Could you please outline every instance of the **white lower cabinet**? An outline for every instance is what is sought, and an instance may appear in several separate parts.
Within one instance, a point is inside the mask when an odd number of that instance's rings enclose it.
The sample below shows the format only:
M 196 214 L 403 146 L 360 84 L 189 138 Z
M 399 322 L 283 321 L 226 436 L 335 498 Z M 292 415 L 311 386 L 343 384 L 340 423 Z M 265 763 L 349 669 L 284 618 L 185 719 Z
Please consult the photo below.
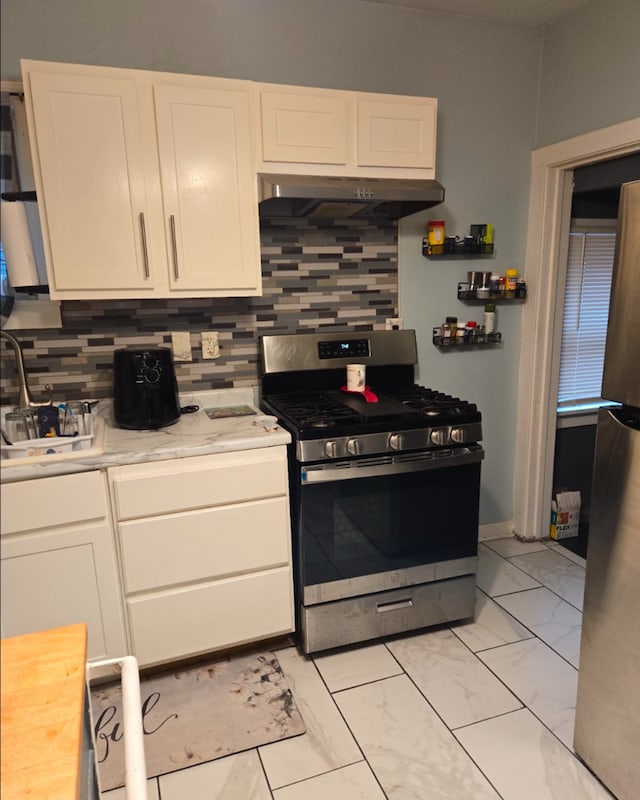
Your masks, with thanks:
M 119 657 L 127 653 L 122 610 L 120 584 L 116 562 L 105 476 L 98 471 L 24 481 L 1 485 L 1 628 L 3 638 L 76 623 L 86 623 L 88 627 L 88 658 L 93 659 Z
M 285 446 L 112 468 L 109 473 L 116 516 L 131 647 L 141 665 L 152 665 L 288 633 L 294 630 L 290 530 Z

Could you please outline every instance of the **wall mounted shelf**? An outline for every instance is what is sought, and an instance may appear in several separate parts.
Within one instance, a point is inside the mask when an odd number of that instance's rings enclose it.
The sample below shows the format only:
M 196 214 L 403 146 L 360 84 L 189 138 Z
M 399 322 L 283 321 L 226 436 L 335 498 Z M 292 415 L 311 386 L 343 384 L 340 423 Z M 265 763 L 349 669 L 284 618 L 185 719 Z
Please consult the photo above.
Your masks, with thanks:
M 527 294 L 527 289 L 526 284 L 522 287 L 515 289 L 515 297 L 507 297 L 503 294 L 490 292 L 488 296 L 484 297 L 478 297 L 476 290 L 469 290 L 469 283 L 458 283 L 457 295 L 459 300 L 471 304 L 476 303 L 480 304 L 489 303 L 512 303 L 526 300 Z
M 493 256 L 494 252 L 494 245 L 474 242 L 467 242 L 460 240 L 451 245 L 447 243 L 436 245 L 429 244 L 426 236 L 422 242 L 422 255 L 430 259 L 470 259 L 485 258 Z
M 440 332 L 440 327 L 433 328 L 433 343 L 436 347 L 448 349 L 462 349 L 466 347 L 481 346 L 488 346 L 500 344 L 502 340 L 502 334 L 499 332 L 487 333 L 480 333 L 467 337 L 462 338 L 458 337 L 443 337 Z

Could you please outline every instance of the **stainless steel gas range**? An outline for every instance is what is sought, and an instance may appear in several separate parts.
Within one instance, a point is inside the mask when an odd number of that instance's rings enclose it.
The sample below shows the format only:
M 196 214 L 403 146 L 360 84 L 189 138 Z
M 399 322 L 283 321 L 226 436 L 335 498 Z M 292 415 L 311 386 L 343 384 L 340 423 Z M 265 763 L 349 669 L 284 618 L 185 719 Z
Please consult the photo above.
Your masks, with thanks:
M 308 653 L 473 616 L 475 608 L 475 583 L 481 462 L 483 458 L 481 415 L 475 405 L 413 383 L 417 352 L 414 330 L 372 332 L 278 335 L 261 337 L 261 406 L 293 434 L 289 460 L 297 623 L 303 649 Z M 366 391 L 347 392 L 346 365 L 355 362 L 366 366 Z

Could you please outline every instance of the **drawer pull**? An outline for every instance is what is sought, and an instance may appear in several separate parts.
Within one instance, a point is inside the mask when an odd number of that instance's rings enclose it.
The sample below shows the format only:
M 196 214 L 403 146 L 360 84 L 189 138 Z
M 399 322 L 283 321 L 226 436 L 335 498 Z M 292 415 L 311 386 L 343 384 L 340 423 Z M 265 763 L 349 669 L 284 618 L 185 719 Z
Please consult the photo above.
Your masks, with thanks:
M 382 613 L 413 607 L 413 601 L 411 597 L 407 599 L 377 604 L 377 613 Z

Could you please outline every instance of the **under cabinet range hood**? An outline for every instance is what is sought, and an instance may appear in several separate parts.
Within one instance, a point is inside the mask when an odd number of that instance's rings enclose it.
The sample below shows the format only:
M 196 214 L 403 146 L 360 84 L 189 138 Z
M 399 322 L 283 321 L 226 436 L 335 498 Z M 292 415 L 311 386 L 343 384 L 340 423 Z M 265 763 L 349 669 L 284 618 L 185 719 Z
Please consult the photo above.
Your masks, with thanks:
M 421 179 L 355 178 L 285 175 L 260 175 L 260 216 L 267 217 L 353 218 L 376 217 L 396 219 L 415 213 L 443 202 L 445 193 L 443 185 L 434 180 Z

